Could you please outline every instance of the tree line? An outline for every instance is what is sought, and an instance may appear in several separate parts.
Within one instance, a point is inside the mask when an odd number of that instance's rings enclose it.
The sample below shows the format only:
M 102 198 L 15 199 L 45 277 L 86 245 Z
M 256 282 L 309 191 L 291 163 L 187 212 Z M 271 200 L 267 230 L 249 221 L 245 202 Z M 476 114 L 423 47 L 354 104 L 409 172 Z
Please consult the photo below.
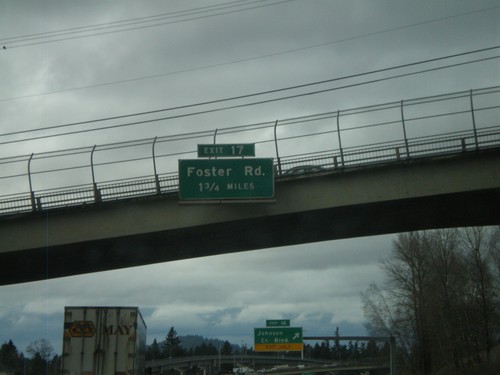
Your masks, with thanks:
M 179 337 L 174 327 L 171 327 L 166 336 L 164 341 L 159 344 L 155 338 L 152 344 L 147 347 L 146 356 L 147 360 L 163 359 L 196 356 L 225 355 L 251 355 L 255 353 L 252 347 L 234 345 L 225 340 L 222 345 L 216 344 L 210 341 L 188 348 L 183 346 L 181 337 Z M 304 356 L 310 359 L 327 360 L 331 360 L 332 362 L 371 359 L 379 357 L 387 359 L 389 355 L 389 343 L 378 343 L 373 340 L 366 342 L 357 342 L 350 341 L 346 344 L 338 340 L 332 340 L 332 342 L 326 341 L 312 345 L 308 344 L 304 344 Z M 291 352 L 286 355 L 292 357 L 296 356 L 299 357 L 300 353 Z M 275 355 L 275 353 L 256 353 L 262 355 Z M 336 335 L 340 334 L 337 326 Z
M 400 362 L 408 373 L 422 375 L 434 374 L 438 369 L 440 374 L 498 374 L 499 362 L 494 363 L 493 349 L 499 350 L 500 338 L 500 227 L 472 227 L 457 229 L 437 230 L 399 234 L 394 241 L 390 255 L 380 263 L 385 276 L 385 282 L 382 286 L 372 285 L 361 295 L 368 331 L 374 335 L 394 335 L 397 340 Z
M 54 351 L 48 340 L 42 339 L 29 344 L 26 350 L 28 357 L 25 357 L 23 353 L 18 351 L 12 340 L 3 343 L 0 348 L 0 364 L 5 367 L 5 371 L 9 371 L 17 375 L 59 374 L 60 358 Z
M 307 344 L 304 347 L 305 358 L 311 359 L 324 360 L 338 363 L 339 365 L 346 362 L 357 362 L 370 361 L 370 363 L 382 361 L 381 362 L 387 363 L 390 353 L 390 347 L 388 342 L 382 343 L 371 340 L 366 342 L 362 341 L 350 341 L 346 344 L 344 344 L 338 340 L 332 340 L 332 342 L 328 341 L 324 341 L 321 343 L 316 343 L 314 346 Z M 338 337 L 338 326 L 335 333 Z
M 193 347 L 187 348 L 182 345 L 181 339 L 178 335 L 174 327 L 171 327 L 168 332 L 163 342 L 158 343 L 155 337 L 152 344 L 147 347 L 146 354 L 146 360 L 176 358 L 189 356 L 222 355 L 229 355 L 237 353 L 240 350 L 247 350 L 246 347 L 240 348 L 230 343 L 226 340 L 222 345 L 216 344 L 213 341 L 205 340 L 199 345 Z

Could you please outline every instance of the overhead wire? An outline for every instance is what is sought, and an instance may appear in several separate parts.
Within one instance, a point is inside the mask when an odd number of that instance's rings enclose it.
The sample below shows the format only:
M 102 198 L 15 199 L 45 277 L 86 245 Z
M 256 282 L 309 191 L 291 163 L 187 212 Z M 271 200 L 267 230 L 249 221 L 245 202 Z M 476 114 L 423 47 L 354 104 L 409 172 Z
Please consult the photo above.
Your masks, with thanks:
M 25 95 L 7 98 L 0 98 L 0 101 L 6 101 L 22 99 L 71 91 L 100 87 L 149 79 L 172 75 L 197 71 L 235 64 L 245 62 L 287 54 L 325 46 L 348 41 L 364 38 L 371 36 L 378 35 L 390 32 L 437 22 L 468 15 L 492 10 L 500 8 L 500 6 L 496 6 L 487 8 L 434 19 L 396 27 L 374 32 L 358 35 L 351 37 L 339 39 L 332 41 L 306 46 L 262 55 L 225 62 L 180 70 L 171 72 L 162 73 L 151 75 L 95 84 L 51 91 L 42 93 Z
M 159 24 L 132 27 L 120 30 L 106 31 L 83 35 L 63 37 L 63 38 L 44 40 L 21 44 L 17 44 L 4 46 L 4 50 L 7 49 L 18 48 L 43 44 L 52 43 L 69 40 L 86 38 L 117 33 L 127 31 L 144 29 L 153 27 L 179 23 L 215 17 L 218 16 L 230 14 L 267 7 L 290 2 L 297 0 L 281 0 L 273 3 L 254 6 L 243 9 L 239 9 L 201 16 L 193 17 L 185 19 L 158 23 Z M 270 0 L 256 0 L 255 3 L 256 3 Z
M 158 15 L 135 18 L 127 20 L 116 21 L 100 24 L 63 29 L 53 31 L 30 34 L 14 37 L 0 38 L 0 43 L 11 42 L 17 43 L 45 37 L 69 35 L 76 32 L 87 32 L 100 29 L 121 26 L 123 26 L 118 24 L 134 24 L 140 22 L 150 22 L 156 18 L 173 17 L 179 17 L 202 12 L 213 11 L 215 6 L 217 10 L 240 6 L 244 6 L 271 0 L 240 0 L 227 3 L 218 4 L 181 11 L 171 12 Z M 369 35 L 374 35 L 416 26 L 432 23 L 468 15 L 498 9 L 500 6 L 494 6 L 492 7 L 475 10 L 458 14 L 396 27 L 376 32 L 344 39 L 342 41 L 350 40 Z M 173 23 L 189 21 L 248 10 L 276 5 L 296 0 L 283 0 L 274 3 L 261 5 L 261 6 L 200 17 L 172 22 Z M 20 45 L 18 46 L 11 46 L 8 48 L 13 48 L 45 43 L 102 35 L 110 32 L 98 33 L 88 35 L 71 37 L 67 38 Z M 112 33 L 140 29 L 144 27 L 132 28 L 113 31 Z M 145 26 L 152 27 L 165 25 L 171 22 Z M 246 3 L 240 3 L 244 1 L 249 1 Z M 330 45 L 330 42 L 325 43 Z
M 4 142 L 0 142 L 0 145 L 16 143 L 44 139 L 99 131 L 127 127 L 137 125 L 192 116 L 210 113 L 262 104 L 312 95 L 369 84 L 423 73 L 469 64 L 477 62 L 500 58 L 500 55 L 491 57 L 439 67 L 427 69 L 410 73 L 406 73 L 359 83 L 352 84 L 305 93 L 260 101 L 207 110 L 176 115 L 153 119 L 139 121 L 102 127 L 55 134 L 28 138 L 9 141 Z
M 202 11 L 208 11 L 219 10 L 221 6 L 223 9 L 240 5 L 246 5 L 255 2 L 270 1 L 268 0 L 237 0 L 224 3 L 215 4 L 206 6 L 158 14 L 149 16 L 137 17 L 129 19 L 108 22 L 84 26 L 80 26 L 50 31 L 27 34 L 12 37 L 0 38 L 0 43 L 9 42 L 29 41 L 33 38 L 57 36 L 61 36 L 66 34 L 70 34 L 74 32 L 86 32 L 106 28 L 127 25 L 134 22 L 144 22 L 176 16 L 176 17 L 188 15 Z
M 9 141 L 4 142 L 0 142 L 0 145 L 2 145 L 51 138 L 99 131 L 127 127 L 137 125 L 187 117 L 198 115 L 251 106 L 263 104 L 317 94 L 359 86 L 404 77 L 425 73 L 468 64 L 500 58 L 500 55 L 497 56 L 489 57 L 461 63 L 453 64 L 446 66 L 427 69 L 415 72 L 401 74 L 383 78 L 331 88 L 277 98 L 242 104 L 219 108 L 170 116 L 159 118 L 139 121 L 128 123 L 120 124 L 97 128 L 81 130 L 63 133 L 28 138 Z
M 146 115 L 221 103 L 224 102 L 244 99 L 318 85 L 384 72 L 457 57 L 488 51 L 500 48 L 500 45 L 477 50 L 464 52 L 416 62 L 364 72 L 336 78 L 271 90 L 255 93 L 178 106 L 150 111 L 141 112 L 70 123 L 51 126 L 34 129 L 28 129 L 0 134 L 0 137 L 3 137 L 70 127 Z M 493 56 L 459 63 L 412 72 L 399 74 L 391 77 L 387 77 L 330 88 L 276 98 L 268 99 L 260 101 L 240 104 L 226 107 L 211 109 L 172 116 L 145 120 L 129 123 L 114 125 L 55 134 L 1 142 L 0 145 L 27 141 L 103 130 L 155 122 L 169 119 L 185 117 L 262 104 L 322 93 L 374 83 L 397 78 L 469 64 L 495 59 L 500 57 L 500 56 Z
M 396 108 L 397 101 L 380 104 L 348 109 L 340 111 L 335 111 L 279 120 L 282 126 L 320 120 L 346 115 L 361 114 L 376 110 L 375 106 L 384 109 Z M 50 151 L 38 154 L 35 159 L 43 159 L 55 157 L 82 154 L 87 154 L 96 147 L 89 146 L 64 150 Z M 206 130 L 160 137 L 155 137 L 155 141 L 162 142 L 167 142 L 211 136 L 213 132 Z M 151 145 L 152 138 L 121 142 L 100 145 L 97 151 L 104 151 L 138 146 Z M 469 95 L 469 91 L 462 91 L 421 98 L 408 99 L 407 103 L 427 103 L 429 99 L 433 98 L 438 101 L 449 99 L 451 100 L 464 97 Z M 266 122 L 234 126 L 230 128 L 221 129 L 221 134 L 227 134 L 250 130 L 257 130 L 274 126 L 272 121 Z M 342 131 L 348 131 L 381 126 L 381 125 L 400 124 L 400 120 L 381 122 L 354 126 L 343 128 Z M 440 113 L 427 116 L 413 117 L 406 118 L 407 121 L 433 118 L 467 113 L 471 110 Z M 33 157 L 33 154 L 5 158 L 0 158 L 0 164 L 8 164 L 20 162 L 25 162 Z M 475 94 L 480 95 L 486 92 L 495 93 L 500 92 L 500 85 L 495 87 L 483 88 Z M 476 108 L 475 111 L 477 111 L 500 108 L 500 104 L 495 106 Z M 310 136 L 337 132 L 337 130 L 325 131 L 327 132 L 314 133 L 299 136 Z M 10 175 L 0 177 L 0 179 L 16 177 L 21 176 L 26 174 L 19 175 Z M 148 158 L 136 158 L 132 159 L 121 160 L 121 162 L 134 160 L 145 160 Z M 279 138 L 283 140 L 296 138 L 296 136 Z M 57 171 L 75 169 L 72 167 L 62 169 L 57 169 Z M 183 154 L 195 152 L 193 150 L 176 154 Z M 169 153 L 164 155 L 157 155 L 160 157 L 174 155 Z M 270 142 L 269 140 L 256 142 L 261 143 Z M 115 163 L 113 162 L 105 162 L 101 165 Z M 485 129 L 493 128 L 495 126 L 482 128 Z

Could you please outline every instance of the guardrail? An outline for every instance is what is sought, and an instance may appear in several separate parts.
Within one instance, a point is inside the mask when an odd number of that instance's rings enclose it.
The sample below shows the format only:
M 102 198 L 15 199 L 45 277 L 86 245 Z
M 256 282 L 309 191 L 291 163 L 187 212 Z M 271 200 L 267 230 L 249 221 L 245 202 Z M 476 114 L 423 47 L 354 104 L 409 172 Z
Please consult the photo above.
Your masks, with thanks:
M 0 195 L 0 216 L 27 213 L 57 208 L 100 204 L 106 202 L 134 198 L 157 196 L 174 193 L 178 190 L 178 175 L 173 169 L 179 157 L 196 154 L 194 150 L 161 153 L 159 149 L 162 144 L 174 149 L 180 145 L 191 144 L 196 140 L 206 143 L 206 138 L 210 136 L 215 144 L 221 137 L 245 136 L 244 142 L 239 138 L 237 143 L 255 143 L 275 159 L 276 179 L 325 170 L 343 171 L 356 167 L 408 161 L 412 159 L 465 153 L 500 147 L 500 86 L 370 106 L 281 120 L 194 133 L 180 134 L 146 140 L 142 140 L 27 155 L 0 159 L 0 165 L 5 172 L 0 177 L 0 182 L 15 182 L 16 187 L 28 184 L 29 192 Z M 88 171 L 93 180 L 70 186 L 64 186 L 75 172 Z M 36 179 L 41 176 L 50 177 L 44 180 L 56 181 L 56 187 L 38 189 Z M 130 175 L 100 182 L 96 173 L 112 176 L 119 171 Z M 152 174 L 138 177 L 130 174 L 148 169 Z M 47 168 L 34 169 L 34 161 L 47 163 Z M 97 153 L 108 157 L 99 162 L 95 161 Z M 366 138 L 381 140 L 377 142 L 360 143 Z M 171 171 L 160 172 L 160 162 Z M 326 141 L 328 148 L 317 151 Z M 297 154 L 290 154 L 296 150 L 303 150 Z M 411 132 L 420 136 L 407 136 Z
M 405 142 L 390 142 L 364 147 L 355 147 L 344 149 L 343 153 L 339 152 L 323 153 L 318 153 L 311 156 L 298 156 L 280 159 L 283 171 L 279 177 L 295 173 L 286 173 L 297 168 L 299 173 L 307 173 L 307 169 L 300 169 L 306 166 L 316 166 L 326 169 L 340 169 L 402 161 L 426 157 L 433 157 L 441 155 L 449 155 L 500 147 L 500 126 L 475 133 L 471 131 L 467 132 L 452 133 L 438 137 L 423 137 Z M 320 169 L 310 168 L 314 172 Z M 477 136 L 477 146 L 475 141 Z

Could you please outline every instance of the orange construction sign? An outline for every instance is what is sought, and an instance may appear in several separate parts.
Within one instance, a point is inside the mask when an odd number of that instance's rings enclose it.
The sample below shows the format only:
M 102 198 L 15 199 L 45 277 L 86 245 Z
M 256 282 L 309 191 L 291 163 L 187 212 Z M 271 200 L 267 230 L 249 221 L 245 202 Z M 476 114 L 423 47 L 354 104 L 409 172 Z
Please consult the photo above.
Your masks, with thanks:
M 253 349 L 257 352 L 258 351 L 262 352 L 269 351 L 302 351 L 303 349 L 303 343 L 280 343 L 278 344 L 255 344 L 255 348 Z

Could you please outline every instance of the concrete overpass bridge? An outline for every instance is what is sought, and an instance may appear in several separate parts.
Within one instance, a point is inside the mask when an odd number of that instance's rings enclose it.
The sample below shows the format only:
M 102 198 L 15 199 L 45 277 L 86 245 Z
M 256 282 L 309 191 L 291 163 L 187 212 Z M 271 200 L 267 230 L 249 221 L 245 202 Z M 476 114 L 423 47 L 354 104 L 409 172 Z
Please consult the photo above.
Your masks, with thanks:
M 98 181 L 99 172 L 103 167 L 110 174 L 117 170 L 117 163 L 144 162 L 142 157 L 96 163 L 96 145 L 87 151 L 73 150 L 37 157 L 49 161 L 56 157 L 66 160 L 79 153 L 90 155 L 90 165 L 57 167 L 33 172 L 34 155 L 2 160 L 4 165 L 27 164 L 27 173 L 0 177 L 1 182 L 15 177 L 29 179 L 30 192 L 0 196 L 0 285 L 16 283 L 204 256 L 337 239 L 436 228 L 500 224 L 500 101 L 498 88 L 450 94 L 441 97 L 421 98 L 413 102 L 392 103 L 318 116 L 317 121 L 334 120 L 333 129 L 278 139 L 278 122 L 266 126 L 275 133 L 273 137 L 255 143 L 274 146 L 275 186 L 273 200 L 229 201 L 207 204 L 180 204 L 178 194 L 178 176 L 176 172 L 160 173 L 157 168 L 159 157 L 155 152 L 159 139 L 146 143 L 152 146 L 153 175 L 149 177 L 119 179 L 110 182 Z M 83 169 L 92 171 L 92 183 L 43 190 L 36 189 L 36 178 Z M 404 136 L 400 139 L 345 147 L 352 132 L 397 124 Z M 309 145 L 311 136 L 325 138 L 329 133 L 338 137 L 337 148 L 284 156 L 282 142 L 298 142 L 291 149 Z M 345 114 L 364 116 L 369 112 L 394 114 L 395 109 L 399 119 L 342 128 L 339 123 Z M 426 136 L 408 137 L 409 121 L 439 121 L 448 117 L 453 121 L 445 123 L 447 131 Z M 408 105 L 413 109 L 437 103 L 436 114 L 403 115 Z M 114 152 L 145 144 L 143 140 L 137 144 L 101 146 L 103 152 Z M 440 108 L 443 102 L 463 103 L 464 97 L 470 107 L 462 110 Z M 457 114 L 467 117 L 466 130 L 448 131 L 458 127 Z M 478 108 L 472 104 L 491 95 L 494 100 Z M 263 134 L 261 124 L 250 129 Z M 167 154 L 177 161 L 179 153 Z M 213 140 L 222 134 L 215 131 Z M 308 115 L 304 122 L 312 121 Z
M 175 373 L 181 375 L 189 373 L 201 373 L 205 375 L 224 373 L 232 373 L 231 369 L 238 368 L 251 368 L 252 372 L 242 370 L 241 374 L 252 373 L 280 375 L 309 374 L 319 374 L 335 372 L 340 374 L 344 372 L 364 374 L 379 374 L 382 369 L 386 374 L 389 370 L 389 364 L 349 363 L 346 361 L 339 362 L 311 360 L 276 355 L 223 355 L 184 357 L 178 358 L 153 360 L 146 362 L 146 367 L 151 368 L 151 374 L 170 374 Z
M 147 361 L 146 366 L 152 368 L 157 367 L 165 370 L 170 369 L 188 369 L 196 366 L 201 367 L 212 367 L 217 368 L 222 366 L 239 367 L 266 368 L 270 369 L 274 366 L 278 366 L 297 367 L 297 366 L 320 367 L 330 362 L 285 356 L 281 353 L 267 353 L 266 355 L 248 354 L 239 354 L 225 355 L 213 355 L 201 356 L 183 357 L 168 359 L 160 359 Z

